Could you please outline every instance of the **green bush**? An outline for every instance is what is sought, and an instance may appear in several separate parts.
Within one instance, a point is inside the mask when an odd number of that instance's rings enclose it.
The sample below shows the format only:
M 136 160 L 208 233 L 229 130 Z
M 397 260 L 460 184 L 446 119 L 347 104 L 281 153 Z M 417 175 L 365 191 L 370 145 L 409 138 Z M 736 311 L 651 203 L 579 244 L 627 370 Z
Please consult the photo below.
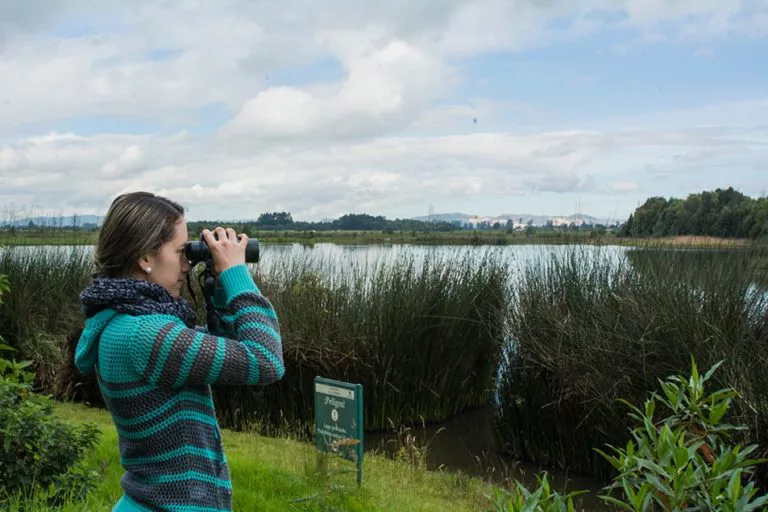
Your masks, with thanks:
M 722 363 L 715 364 L 704 376 L 700 375 L 693 360 L 690 379 L 675 375 L 660 383 L 664 395 L 654 393 L 645 403 L 643 411 L 629 403 L 630 415 L 638 425 L 631 430 L 632 438 L 624 448 L 611 447 L 613 455 L 597 450 L 620 472 L 602 499 L 622 509 L 635 512 L 659 510 L 715 510 L 723 512 L 746 512 L 765 509 L 768 504 L 768 495 L 759 495 L 752 478 L 755 465 L 766 460 L 751 459 L 750 455 L 758 449 L 757 445 L 742 446 L 730 444 L 732 432 L 745 429 L 722 423 L 733 399 L 738 396 L 736 390 L 725 388 L 706 395 L 705 384 Z M 666 411 L 668 416 L 658 421 L 654 418 L 658 402 Z M 611 496 L 610 491 L 618 491 L 621 499 Z
M 31 387 L 35 375 L 25 369 L 31 365 L 31 361 L 17 361 L 0 358 L 0 483 L 0 505 L 15 494 L 32 495 L 42 492 L 47 495 L 50 504 L 60 503 L 68 497 L 82 497 L 97 480 L 98 474 L 81 465 L 86 452 L 95 446 L 99 431 L 93 423 L 77 427 L 72 426 L 54 417 L 50 398 L 33 392 Z M 3 292 L 8 292 L 8 281 L 0 275 L 0 302 Z M 15 351 L 7 345 L 0 343 L 0 350 Z
M 756 465 L 765 461 L 749 458 L 758 449 L 757 445 L 741 446 L 733 441 L 732 433 L 745 428 L 723 423 L 733 400 L 739 395 L 733 388 L 723 388 L 708 394 L 705 385 L 722 363 L 717 363 L 704 375 L 700 375 L 693 359 L 690 378 L 674 375 L 659 383 L 663 394 L 653 392 L 641 409 L 622 399 L 631 411 L 629 416 L 634 422 L 630 439 L 624 448 L 609 446 L 611 454 L 599 449 L 594 450 L 613 466 L 618 474 L 599 497 L 617 510 L 637 512 L 680 511 L 748 512 L 765 509 L 768 504 L 768 494 L 760 494 L 753 480 Z M 563 495 L 551 489 L 545 472 L 536 489 L 530 490 L 518 484 L 511 491 L 497 490 L 494 498 L 496 512 L 571 512 L 575 510 L 574 498 L 587 491 L 574 491 Z M 667 415 L 656 420 L 657 405 Z
M 530 490 L 518 482 L 511 491 L 497 489 L 494 498 L 494 512 L 572 512 L 576 510 L 574 500 L 576 496 L 587 493 L 589 491 L 574 491 L 563 495 L 551 489 L 546 472 L 541 476 L 537 477 L 539 485 L 536 489 Z

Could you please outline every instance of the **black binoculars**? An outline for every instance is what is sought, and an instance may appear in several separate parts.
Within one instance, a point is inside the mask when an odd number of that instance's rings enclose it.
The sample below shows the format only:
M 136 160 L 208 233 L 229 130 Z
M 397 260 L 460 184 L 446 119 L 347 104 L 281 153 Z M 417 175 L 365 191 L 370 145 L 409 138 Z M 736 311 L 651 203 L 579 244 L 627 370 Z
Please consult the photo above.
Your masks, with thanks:
M 201 238 L 201 240 L 188 242 L 185 246 L 185 254 L 189 262 L 193 266 L 201 262 L 206 262 L 212 258 L 209 248 L 205 240 Z M 245 258 L 247 263 L 257 263 L 259 260 L 259 242 L 255 239 L 249 239 L 246 247 Z

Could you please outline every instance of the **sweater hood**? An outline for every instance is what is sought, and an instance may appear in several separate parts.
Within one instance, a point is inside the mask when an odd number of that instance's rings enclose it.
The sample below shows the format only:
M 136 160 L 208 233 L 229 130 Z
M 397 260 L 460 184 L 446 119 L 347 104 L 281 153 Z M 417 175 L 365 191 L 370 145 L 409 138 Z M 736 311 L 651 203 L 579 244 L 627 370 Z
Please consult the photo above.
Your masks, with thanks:
M 98 342 L 102 333 L 111 320 L 119 313 L 111 309 L 105 309 L 86 320 L 84 329 L 77 344 L 74 358 L 74 362 L 79 371 L 86 375 L 88 375 L 92 373 L 97 362 L 98 354 Z

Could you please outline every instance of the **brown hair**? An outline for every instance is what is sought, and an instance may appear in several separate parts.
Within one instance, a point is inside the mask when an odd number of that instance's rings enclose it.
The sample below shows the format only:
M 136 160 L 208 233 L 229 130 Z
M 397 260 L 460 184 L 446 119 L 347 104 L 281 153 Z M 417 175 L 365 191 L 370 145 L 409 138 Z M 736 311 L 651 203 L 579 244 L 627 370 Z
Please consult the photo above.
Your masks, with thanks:
M 94 257 L 96 271 L 95 275 L 99 277 L 127 277 L 135 270 L 138 259 L 159 250 L 162 245 L 174 238 L 175 224 L 184 216 L 184 208 L 175 202 L 148 192 L 133 192 L 120 195 L 111 204 L 100 231 Z

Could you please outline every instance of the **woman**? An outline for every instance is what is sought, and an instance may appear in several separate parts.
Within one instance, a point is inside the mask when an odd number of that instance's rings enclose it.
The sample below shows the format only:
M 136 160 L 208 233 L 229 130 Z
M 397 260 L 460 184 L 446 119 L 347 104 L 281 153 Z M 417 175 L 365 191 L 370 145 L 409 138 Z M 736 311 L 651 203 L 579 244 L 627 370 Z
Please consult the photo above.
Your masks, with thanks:
M 111 205 L 101 229 L 95 254 L 96 275 L 92 284 L 80 294 L 87 322 L 76 349 L 75 364 L 85 375 L 94 372 L 118 432 L 121 463 L 125 471 L 120 483 L 124 492 L 112 511 L 179 510 L 231 511 L 231 482 L 209 386 L 215 384 L 268 384 L 280 380 L 284 373 L 282 346 L 275 310 L 256 285 L 245 264 L 246 236 L 220 227 L 202 232 L 213 258 L 217 283 L 215 303 L 226 338 L 196 327 L 196 313 L 180 295 L 184 279 L 191 268 L 183 250 L 188 240 L 183 207 L 167 199 L 143 192 L 120 195 Z

